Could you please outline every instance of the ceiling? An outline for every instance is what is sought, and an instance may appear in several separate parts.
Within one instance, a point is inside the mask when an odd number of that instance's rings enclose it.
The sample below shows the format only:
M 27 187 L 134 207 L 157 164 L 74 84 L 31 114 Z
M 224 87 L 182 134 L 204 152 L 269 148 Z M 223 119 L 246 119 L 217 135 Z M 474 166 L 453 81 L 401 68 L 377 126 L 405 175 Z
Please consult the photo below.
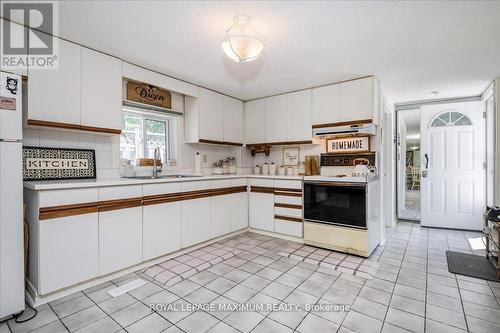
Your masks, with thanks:
M 59 4 L 59 36 L 175 77 L 225 93 L 244 100 L 320 85 L 372 74 L 376 76 L 395 103 L 426 99 L 478 95 L 500 72 L 500 1 L 441 1 L 437 2 L 419 1 L 314 2 L 304 1 L 66 1 Z M 255 27 L 267 40 L 264 56 L 255 62 L 240 64 L 233 63 L 224 55 L 220 46 L 224 32 L 232 23 L 233 16 L 240 13 L 251 15 Z M 439 91 L 436 97 L 430 91 Z

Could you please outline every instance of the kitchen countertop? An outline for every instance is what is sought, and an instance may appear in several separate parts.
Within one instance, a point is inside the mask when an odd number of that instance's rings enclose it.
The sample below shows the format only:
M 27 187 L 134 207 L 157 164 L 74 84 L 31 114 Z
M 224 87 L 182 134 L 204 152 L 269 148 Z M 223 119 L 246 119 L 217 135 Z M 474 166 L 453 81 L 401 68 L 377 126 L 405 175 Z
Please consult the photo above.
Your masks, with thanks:
M 329 182 L 342 182 L 363 183 L 368 183 L 373 182 L 378 180 L 378 176 L 355 176 L 347 177 L 349 176 L 344 177 L 326 176 L 307 176 L 303 177 L 304 181 L 308 181 Z
M 237 174 L 235 175 L 211 175 L 197 176 L 182 178 L 168 178 L 146 179 L 122 178 L 87 180 L 66 180 L 44 181 L 28 181 L 24 182 L 24 188 L 35 190 L 47 190 L 64 189 L 83 188 L 100 187 L 113 186 L 134 185 L 151 184 L 162 183 L 181 182 L 226 179 L 249 178 L 287 179 L 285 180 L 302 180 L 304 176 L 273 176 Z

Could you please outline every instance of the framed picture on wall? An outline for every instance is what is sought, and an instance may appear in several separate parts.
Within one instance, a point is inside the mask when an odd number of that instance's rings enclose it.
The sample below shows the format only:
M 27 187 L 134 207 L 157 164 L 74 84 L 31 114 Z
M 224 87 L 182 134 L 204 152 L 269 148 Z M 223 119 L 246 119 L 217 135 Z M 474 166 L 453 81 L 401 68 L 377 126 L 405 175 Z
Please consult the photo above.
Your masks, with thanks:
M 283 148 L 283 166 L 298 166 L 299 160 L 299 154 L 300 150 L 299 147 L 286 147 L 288 148 Z

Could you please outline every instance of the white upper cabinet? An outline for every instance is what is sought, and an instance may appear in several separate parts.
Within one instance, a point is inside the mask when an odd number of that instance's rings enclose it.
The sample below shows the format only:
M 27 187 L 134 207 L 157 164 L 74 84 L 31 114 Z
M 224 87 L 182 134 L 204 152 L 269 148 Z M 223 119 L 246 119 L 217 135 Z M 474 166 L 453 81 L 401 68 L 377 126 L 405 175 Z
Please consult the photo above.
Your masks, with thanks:
M 266 142 L 270 143 L 279 142 L 310 141 L 312 137 L 311 130 L 311 89 L 266 98 Z
M 81 56 L 82 48 L 78 45 L 59 39 L 58 69 L 28 69 L 28 95 L 27 120 L 34 120 L 80 125 L 81 61 Z
M 203 142 L 208 143 L 231 144 L 243 144 L 243 102 L 235 99 L 204 88 L 199 88 L 199 98 L 186 96 L 185 105 L 185 137 L 186 143 L 196 143 Z
M 348 121 L 373 119 L 374 111 L 374 78 L 372 77 L 362 79 L 349 81 L 340 83 L 340 108 L 341 122 Z
M 300 141 L 312 141 L 311 122 L 311 89 L 287 94 L 288 105 L 287 124 L 287 142 Z
M 266 99 L 258 99 L 247 102 L 245 102 L 244 111 L 245 139 L 245 143 L 249 144 L 264 143 L 266 142 Z
M 199 106 L 200 110 L 199 127 L 199 135 L 200 139 L 219 141 L 223 142 L 223 136 L 224 104 L 224 100 L 222 95 L 206 89 L 200 88 Z
M 266 121 L 265 125 L 266 131 L 266 143 L 283 142 L 287 141 L 287 122 L 288 108 L 289 104 L 287 100 L 288 98 L 288 94 L 284 95 L 280 95 L 268 98 L 266 98 Z
M 244 143 L 243 131 L 244 133 L 243 122 L 243 103 L 239 100 L 225 96 L 224 95 L 223 111 L 224 109 L 223 132 L 223 141 L 231 143 Z
M 312 89 L 312 125 L 320 124 L 335 123 L 340 122 L 340 84 L 335 84 Z
M 121 60 L 83 47 L 81 62 L 81 125 L 111 129 L 121 129 L 122 85 L 122 77 Z

